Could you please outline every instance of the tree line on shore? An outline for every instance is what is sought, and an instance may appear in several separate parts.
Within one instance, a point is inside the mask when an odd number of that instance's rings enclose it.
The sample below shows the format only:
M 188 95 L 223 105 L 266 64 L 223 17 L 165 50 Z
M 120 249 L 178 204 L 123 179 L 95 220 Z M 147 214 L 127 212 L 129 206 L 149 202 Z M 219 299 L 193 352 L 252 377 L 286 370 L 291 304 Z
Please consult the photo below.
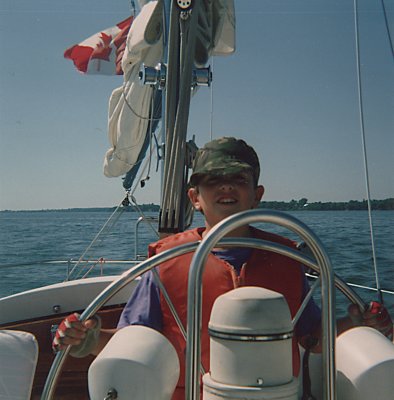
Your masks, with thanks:
M 259 207 L 262 208 L 272 209 L 286 211 L 297 211 L 301 210 L 310 211 L 332 211 L 365 210 L 369 209 L 367 200 L 357 201 L 359 200 L 351 200 L 347 202 L 313 202 L 309 203 L 305 197 L 299 200 L 291 200 L 290 202 L 276 201 L 262 201 Z M 371 200 L 371 209 L 376 210 L 394 210 L 394 197 L 382 200 Z
M 367 200 L 357 201 L 359 200 L 351 200 L 347 202 L 310 202 L 305 198 L 298 200 L 291 200 L 290 202 L 280 201 L 264 201 L 260 202 L 259 208 L 287 211 L 298 211 L 302 210 L 307 211 L 333 211 L 364 210 L 368 210 L 368 205 Z M 371 200 L 371 208 L 374 210 L 394 210 L 394 197 L 382 200 Z M 139 207 L 144 211 L 158 212 L 160 208 L 158 205 L 152 203 L 150 204 L 144 204 Z
M 260 202 L 259 208 L 271 209 L 275 210 L 286 211 L 338 211 L 361 210 L 368 210 L 368 205 L 367 200 L 357 201 L 359 200 L 351 200 L 347 202 L 309 202 L 305 197 L 298 200 L 292 200 L 288 202 L 282 201 L 264 201 Z M 371 200 L 371 210 L 394 210 L 394 198 L 389 198 L 382 200 Z M 71 211 L 76 212 L 81 211 L 91 211 L 96 212 L 106 211 L 111 212 L 117 207 L 97 207 L 95 208 L 78 208 L 46 210 L 27 210 L 30 211 Z M 153 203 L 139 205 L 139 208 L 144 212 L 159 212 L 160 206 Z M 136 211 L 133 206 L 127 206 L 127 211 Z M 3 210 L 8 212 L 10 210 Z

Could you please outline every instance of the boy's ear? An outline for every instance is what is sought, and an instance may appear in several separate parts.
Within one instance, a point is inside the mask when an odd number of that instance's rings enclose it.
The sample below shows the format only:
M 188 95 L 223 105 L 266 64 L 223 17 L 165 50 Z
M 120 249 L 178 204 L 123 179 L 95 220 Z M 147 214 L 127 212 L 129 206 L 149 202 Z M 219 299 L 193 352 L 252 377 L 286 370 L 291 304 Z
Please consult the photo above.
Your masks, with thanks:
M 190 200 L 193 206 L 196 210 L 200 210 L 201 208 L 199 201 L 198 192 L 198 190 L 194 187 L 190 188 L 189 188 L 187 193 Z
M 255 194 L 255 200 L 254 207 L 257 207 L 259 204 L 264 194 L 265 189 L 263 185 L 259 185 L 256 187 Z

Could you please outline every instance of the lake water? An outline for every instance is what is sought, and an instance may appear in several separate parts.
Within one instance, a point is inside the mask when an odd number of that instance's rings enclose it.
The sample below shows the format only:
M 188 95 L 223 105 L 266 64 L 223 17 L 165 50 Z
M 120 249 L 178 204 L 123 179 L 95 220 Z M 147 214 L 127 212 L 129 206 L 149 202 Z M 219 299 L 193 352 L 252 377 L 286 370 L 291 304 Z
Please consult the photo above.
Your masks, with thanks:
M 0 212 L 0 297 L 64 280 L 66 276 L 67 264 L 53 264 L 47 265 L 39 264 L 27 265 L 45 260 L 78 260 L 109 217 L 111 213 L 88 211 L 36 211 L 34 212 Z M 359 285 L 374 286 L 375 282 L 367 211 L 307 211 L 290 213 L 305 223 L 320 237 L 331 259 L 335 272 L 345 280 Z M 88 259 L 127 260 L 135 257 L 135 223 L 139 215 L 133 212 L 124 212 L 114 227 L 87 255 Z M 378 272 L 382 289 L 394 290 L 394 254 L 393 250 L 394 228 L 394 211 L 374 211 L 373 216 Z M 141 223 L 139 231 L 138 254 L 146 254 L 147 243 L 156 240 L 150 228 Z M 291 232 L 270 225 L 256 226 L 282 234 L 298 240 Z M 384 299 L 392 315 L 394 315 L 394 296 L 385 295 Z M 364 300 L 376 299 L 376 293 L 357 289 Z M 346 300 L 340 295 L 337 299 L 339 311 L 343 312 L 346 308 Z M 111 267 L 104 264 L 105 273 L 114 273 L 125 267 Z M 194 225 L 202 225 L 202 216 L 196 215 Z M 157 216 L 153 213 L 146 213 L 147 216 Z

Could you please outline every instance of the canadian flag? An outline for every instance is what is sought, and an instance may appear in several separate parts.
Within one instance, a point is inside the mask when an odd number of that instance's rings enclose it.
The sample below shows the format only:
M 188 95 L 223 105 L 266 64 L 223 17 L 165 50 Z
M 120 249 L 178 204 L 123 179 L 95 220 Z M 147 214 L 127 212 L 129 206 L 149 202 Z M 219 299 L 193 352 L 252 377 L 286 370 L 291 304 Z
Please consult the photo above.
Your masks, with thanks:
M 113 27 L 109 28 L 97 33 L 80 43 L 71 47 L 64 52 L 64 57 L 73 61 L 75 66 L 80 72 L 90 74 L 98 74 L 111 75 L 115 74 L 122 75 L 121 61 L 125 48 L 127 35 L 134 18 L 135 17 L 131 16 Z

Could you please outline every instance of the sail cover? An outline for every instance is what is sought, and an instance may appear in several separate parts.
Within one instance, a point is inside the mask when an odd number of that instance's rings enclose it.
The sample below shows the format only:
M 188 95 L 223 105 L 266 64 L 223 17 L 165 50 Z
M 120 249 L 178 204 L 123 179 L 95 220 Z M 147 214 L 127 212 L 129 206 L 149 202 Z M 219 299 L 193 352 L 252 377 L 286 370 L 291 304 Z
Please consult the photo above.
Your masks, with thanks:
M 140 85 L 139 74 L 142 64 L 149 66 L 155 66 L 161 61 L 163 53 L 162 27 L 162 1 L 150 1 L 142 7 L 141 11 L 135 19 L 128 33 L 126 41 L 126 47 L 122 60 L 122 67 L 124 74 L 124 82 L 122 86 L 114 90 L 109 101 L 108 134 L 111 147 L 106 153 L 104 161 L 104 174 L 109 177 L 116 177 L 127 174 L 123 184 L 126 189 L 130 188 L 144 156 L 150 140 L 149 134 L 156 129 L 160 115 L 160 92 L 152 87 Z M 196 41 L 195 56 L 195 64 L 200 66 L 206 64 L 210 55 L 225 55 L 233 53 L 235 49 L 235 17 L 233 0 L 202 0 Z
M 140 162 L 140 151 L 146 147 L 146 137 L 149 125 L 153 94 L 153 88 L 149 86 L 143 86 L 139 81 L 140 64 L 155 65 L 160 61 L 162 54 L 161 7 L 159 2 L 154 1 L 145 5 L 134 21 L 127 36 L 126 47 L 122 60 L 122 67 L 124 74 L 124 84 L 112 92 L 109 103 L 108 132 L 111 147 L 106 153 L 104 161 L 104 174 L 109 177 L 115 177 L 123 175 Z

